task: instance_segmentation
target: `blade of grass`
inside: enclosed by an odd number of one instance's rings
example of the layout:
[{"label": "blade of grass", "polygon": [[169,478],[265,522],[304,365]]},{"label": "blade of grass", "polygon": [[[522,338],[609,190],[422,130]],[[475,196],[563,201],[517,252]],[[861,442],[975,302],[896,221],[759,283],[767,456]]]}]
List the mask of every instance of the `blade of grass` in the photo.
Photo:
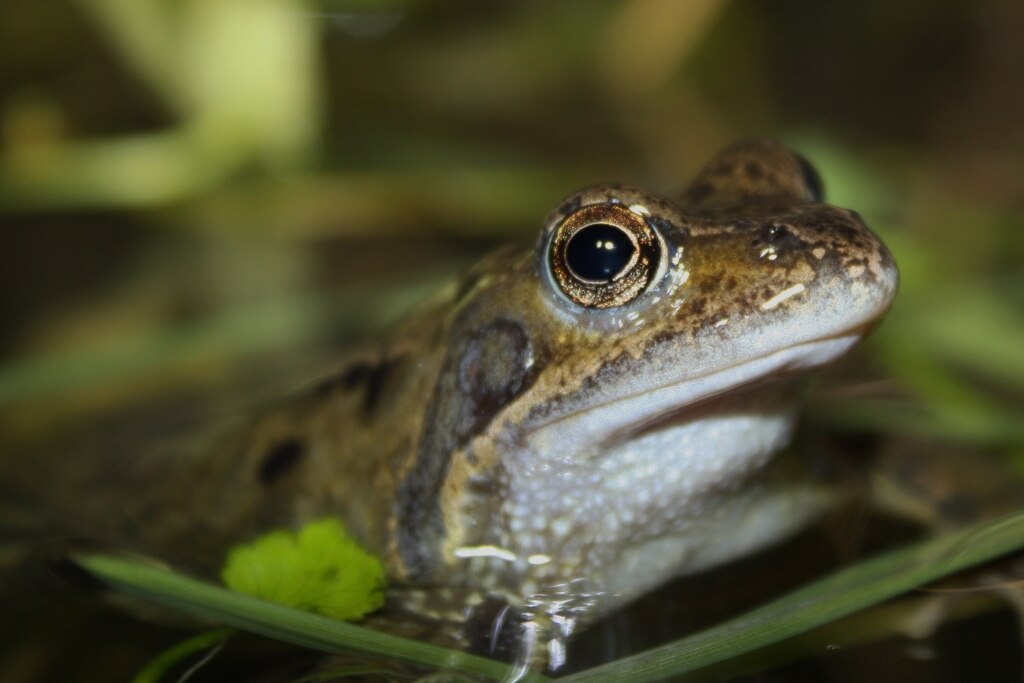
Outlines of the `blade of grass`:
[{"label": "blade of grass", "polygon": [[711,666],[700,671],[700,677],[715,680],[731,680],[788,665],[828,652],[836,652],[893,639],[906,639],[911,629],[921,623],[923,613],[935,614],[936,601],[943,601],[940,607],[941,615],[933,625],[944,628],[950,624],[991,612],[1006,604],[998,588],[986,589],[968,589],[955,595],[919,592],[874,606],[805,633]]},{"label": "blade of grass", "polygon": [[[1024,512],[1013,516],[982,524],[875,558],[840,572],[731,621],[661,647],[567,677],[565,681],[648,681],[680,676],[781,641],[900,594],[915,587],[1024,547]],[[141,561],[101,555],[79,557],[79,562],[95,575],[121,589],[201,617],[310,648],[337,653],[363,652],[498,678],[510,672],[505,665],[453,651],[392,636],[269,603],[184,577]],[[545,680],[532,673],[524,680]]]},{"label": "blade of grass", "polygon": [[168,672],[175,666],[190,656],[205,651],[206,655],[200,660],[199,665],[205,663],[227,640],[235,632],[230,629],[219,629],[201,633],[171,647],[156,657],[139,672],[131,683],[160,683]]},{"label": "blade of grass", "polygon": [[892,552],[842,571],[742,616],[691,636],[645,652],[566,677],[564,682],[597,681],[651,681],[686,674],[805,632],[934,580],[1024,547],[1024,512],[1003,519],[985,523]]},{"label": "blade of grass", "polygon": [[[497,679],[506,678],[512,670],[506,664],[452,650],[391,635],[264,601],[190,578],[141,560],[107,555],[82,555],[75,560],[94,575],[118,589],[209,621],[226,625],[316,650],[337,654],[365,653]],[[525,681],[542,681],[544,677],[528,673]]]}]

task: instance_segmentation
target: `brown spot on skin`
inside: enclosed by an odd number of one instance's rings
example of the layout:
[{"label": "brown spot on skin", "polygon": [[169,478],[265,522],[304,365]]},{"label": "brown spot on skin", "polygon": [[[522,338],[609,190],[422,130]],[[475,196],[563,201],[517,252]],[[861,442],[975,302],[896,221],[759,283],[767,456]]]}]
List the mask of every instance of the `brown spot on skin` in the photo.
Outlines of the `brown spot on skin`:
[{"label": "brown spot on skin", "polygon": [[797,155],[779,144],[771,141],[751,141],[737,144],[723,151],[710,162],[684,195],[684,202],[697,210],[745,209],[758,204],[776,203],[781,205],[820,200],[821,192],[820,181],[816,180],[816,172]]},{"label": "brown spot on skin", "polygon": [[369,375],[372,372],[373,364],[366,362],[359,362],[350,367],[341,374],[338,378],[338,384],[344,388],[350,390],[355,388],[361,384]]},{"label": "brown spot on skin", "polygon": [[499,487],[493,479],[480,477],[470,477],[467,481],[467,486],[469,490],[478,495],[492,495],[498,491]]},{"label": "brown spot on skin", "polygon": [[311,390],[316,397],[325,397],[338,390],[351,391],[358,388],[369,377],[375,364],[367,360],[359,360],[318,382]]},{"label": "brown spot on skin", "polygon": [[848,266],[853,267],[858,266],[866,268],[868,264],[868,259],[865,257],[855,257],[857,258],[852,258],[847,262]]},{"label": "brown spot on skin", "polygon": [[654,334],[651,338],[651,345],[657,345],[673,341],[677,336],[674,332],[667,330],[663,330]]},{"label": "brown spot on skin", "polygon": [[337,391],[351,391],[362,390],[362,399],[359,405],[359,416],[366,421],[374,419],[389,383],[397,371],[407,360],[407,356],[396,355],[376,360],[358,360],[338,373],[313,386],[310,393],[319,398],[324,398]]},{"label": "brown spot on skin", "polygon": [[477,413],[489,419],[498,408],[519,393],[529,367],[529,339],[521,326],[514,322],[506,320],[497,320],[469,336],[462,346],[458,369],[458,385],[460,390],[471,398],[477,409]]},{"label": "brown spot on skin", "polygon": [[843,224],[834,228],[834,231],[841,236],[847,241],[856,243],[859,242],[859,235],[857,231],[849,225]]},{"label": "brown spot on skin", "polygon": [[258,474],[259,481],[264,485],[271,485],[292,471],[303,460],[306,453],[305,445],[297,439],[292,438],[276,443],[261,459]]},{"label": "brown spot on skin", "polygon": [[580,208],[582,199],[579,193],[559,205],[557,212],[563,217],[573,213]]},{"label": "brown spot on skin", "polygon": [[753,243],[754,249],[759,250],[769,246],[774,248],[779,255],[791,252],[796,252],[804,248],[805,242],[784,225],[775,224],[767,226],[756,234]]},{"label": "brown spot on skin", "polygon": [[696,288],[700,293],[707,294],[712,294],[718,290],[721,280],[717,278],[708,278],[697,283]]},{"label": "brown spot on skin", "polygon": [[364,399],[362,405],[362,417],[369,419],[378,407],[385,385],[398,363],[397,359],[388,359],[373,365],[366,377],[364,389]]},{"label": "brown spot on skin", "polygon": [[366,420],[373,418],[389,381],[397,370],[407,359],[403,356],[387,357],[376,361],[364,360],[356,362],[334,375],[322,381],[312,388],[312,393],[318,397],[325,397],[338,390],[351,392],[361,388],[363,392],[360,414]]}]

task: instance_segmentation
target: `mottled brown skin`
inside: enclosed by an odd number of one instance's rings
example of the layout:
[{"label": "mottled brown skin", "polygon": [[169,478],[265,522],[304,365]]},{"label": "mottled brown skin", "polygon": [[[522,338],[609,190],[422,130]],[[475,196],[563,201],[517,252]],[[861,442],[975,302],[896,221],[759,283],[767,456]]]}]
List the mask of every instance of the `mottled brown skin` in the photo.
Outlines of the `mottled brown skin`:
[{"label": "mottled brown skin", "polygon": [[[131,460],[115,474],[73,484],[129,490],[101,535],[213,577],[228,547],[275,526],[295,527],[326,515],[338,516],[366,547],[383,558],[393,584],[388,610],[370,623],[406,633],[423,617],[449,626],[431,629],[436,640],[465,640],[462,622],[495,600],[524,612],[539,646],[525,655],[535,663],[545,642],[560,636],[551,620],[560,615],[581,626],[674,575],[730,559],[799,528],[820,506],[814,483],[800,463],[773,455],[789,436],[796,377],[806,369],[794,359],[772,369],[768,378],[753,374],[697,403],[652,407],[638,422],[613,426],[618,409],[591,425],[586,419],[617,399],[628,412],[630,398],[742,364],[793,344],[841,334],[860,336],[886,311],[895,289],[895,268],[890,255],[855,213],[821,203],[820,183],[805,161],[773,142],[739,144],[716,157],[676,203],[636,189],[609,184],[585,189],[558,205],[535,244],[508,247],[488,256],[388,335],[357,353],[332,377],[226,433],[212,446]],[[598,310],[581,306],[561,292],[549,272],[549,245],[558,228],[584,206],[612,204],[629,208],[657,233],[663,253],[649,285],[620,305]],[[733,465],[726,445],[714,450],[720,481],[690,475],[691,462],[679,463],[679,490],[619,511],[620,493],[580,481],[601,469],[611,483],[639,459],[659,456],[650,439],[677,429],[700,429],[703,419],[767,414],[765,444]],[[774,511],[789,500],[807,501],[807,511],[784,511],[763,539],[746,538],[714,548],[713,539],[767,507]],[[620,576],[649,553],[651,576],[626,584]],[[635,491],[649,484],[642,468],[619,483]],[[496,547],[510,557],[479,557],[461,551]]]},{"label": "mottled brown skin", "polygon": [[[616,186],[593,187],[566,201],[549,219],[539,245],[530,251],[505,251],[480,264],[470,276],[477,285],[465,295],[444,334],[449,339],[465,339],[501,319],[507,327],[530,331],[508,347],[530,346],[530,354],[489,356],[488,362],[504,368],[509,384],[501,401],[481,401],[447,378],[464,352],[452,342],[433,404],[460,407],[433,424],[447,437],[439,470],[436,449],[422,449],[405,475],[390,553],[396,574],[414,582],[481,585],[519,605],[526,599],[515,592],[524,584],[543,594],[536,584],[558,585],[594,571],[601,552],[621,553],[616,542],[572,553],[574,561],[554,562],[537,572],[471,570],[451,557],[457,547],[492,545],[507,549],[516,546],[515,531],[498,532],[509,513],[507,502],[510,454],[533,427],[579,409],[598,388],[615,385],[609,378],[617,374],[636,374],[666,358],[708,362],[692,349],[717,347],[722,339],[755,336],[762,328],[813,315],[830,288],[842,293],[843,305],[856,306],[857,286],[865,289],[865,298],[886,300],[894,284],[894,269],[889,254],[854,213],[816,202],[817,181],[808,182],[807,165],[774,143],[754,143],[725,152],[691,188],[687,208],[633,189]],[[551,314],[550,290],[536,286],[542,278],[544,247],[551,231],[580,207],[602,202],[641,203],[651,211],[648,221],[685,248],[686,283],[671,291],[651,292],[627,313],[619,309],[601,317],[567,306]],[[789,299],[765,316],[762,306],[794,285],[802,285],[815,296]],[[522,547],[537,551],[544,543],[523,543]],[[529,355],[533,363],[527,368],[520,362]],[[858,324],[875,320],[877,310]],[[766,264],[766,251],[776,258]]]}]

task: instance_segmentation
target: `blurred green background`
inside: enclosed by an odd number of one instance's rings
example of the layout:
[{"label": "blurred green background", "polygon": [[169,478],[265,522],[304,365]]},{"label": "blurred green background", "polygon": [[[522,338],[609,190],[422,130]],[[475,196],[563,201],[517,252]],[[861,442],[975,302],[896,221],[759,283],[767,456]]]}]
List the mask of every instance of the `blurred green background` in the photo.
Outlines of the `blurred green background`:
[{"label": "blurred green background", "polygon": [[549,208],[578,186],[611,179],[674,193],[720,147],[738,138],[772,136],[792,144],[820,167],[832,202],[859,210],[895,251],[904,275],[899,303],[873,343],[882,366],[896,381],[865,405],[846,400],[835,418],[875,427],[984,441],[1019,456],[1024,378],[1024,143],[1024,4],[991,0],[816,2],[777,0],[488,1],[110,0],[14,0],[0,4],[0,304],[0,404],[9,409],[6,428],[49,429],[57,421],[232,374],[259,361],[258,388],[287,386],[356,335],[387,323],[474,255],[505,238],[531,238]]},{"label": "blurred green background", "polygon": [[894,251],[903,273],[898,303],[857,360],[836,372],[840,384],[815,402],[814,420],[843,432],[888,434],[896,448],[1000,458],[1024,470],[1024,3],[998,0],[828,0],[566,0],[3,0],[0,11],[0,449],[119,415],[227,392],[250,404],[303,384],[330,366],[346,344],[391,322],[477,255],[506,239],[533,239],[547,211],[574,189],[603,180],[636,184],[670,194],[680,189],[717,149],[739,138],[776,137],[795,147],[819,167],[831,202],[858,210]]}]

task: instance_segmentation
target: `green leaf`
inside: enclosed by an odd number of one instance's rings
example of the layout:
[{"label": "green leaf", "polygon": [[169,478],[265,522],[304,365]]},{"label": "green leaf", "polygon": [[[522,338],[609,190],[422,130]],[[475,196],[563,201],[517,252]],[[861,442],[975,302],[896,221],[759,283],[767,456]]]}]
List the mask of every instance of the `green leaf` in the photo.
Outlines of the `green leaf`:
[{"label": "green leaf", "polygon": [[[910,546],[855,565],[739,617],[699,633],[637,655],[568,676],[563,681],[649,681],[679,677],[799,635],[947,575],[996,558],[1024,547],[1024,512],[1004,519],[985,523]],[[513,671],[505,665],[454,651],[382,633],[270,603],[184,577],[142,561],[102,555],[79,556],[78,562],[91,573],[120,589],[192,615],[314,649],[333,653],[360,652],[499,678]],[[530,681],[545,680],[543,676],[529,672],[522,680]]]},{"label": "green leaf", "polygon": [[[376,631],[353,624],[269,602],[187,577],[146,560],[108,555],[83,555],[76,558],[77,563],[97,577],[121,591],[208,622],[221,624],[323,652],[348,655],[360,653],[498,679],[506,677],[512,670],[508,665],[456,651]],[[530,673],[522,681],[538,681],[546,679]]]},{"label": "green leaf", "polygon": [[202,662],[217,651],[235,631],[229,629],[219,629],[211,631],[204,632],[189,638],[167,649],[152,660],[135,676],[132,683],[159,683],[170,670],[188,657],[200,652],[208,651]]},{"label": "green leaf", "polygon": [[384,605],[385,574],[381,561],[361,548],[347,532],[339,520],[330,518],[308,524],[297,533],[283,530],[271,532],[251,543],[231,548],[221,578],[230,589],[266,600],[339,619],[356,620]]}]

